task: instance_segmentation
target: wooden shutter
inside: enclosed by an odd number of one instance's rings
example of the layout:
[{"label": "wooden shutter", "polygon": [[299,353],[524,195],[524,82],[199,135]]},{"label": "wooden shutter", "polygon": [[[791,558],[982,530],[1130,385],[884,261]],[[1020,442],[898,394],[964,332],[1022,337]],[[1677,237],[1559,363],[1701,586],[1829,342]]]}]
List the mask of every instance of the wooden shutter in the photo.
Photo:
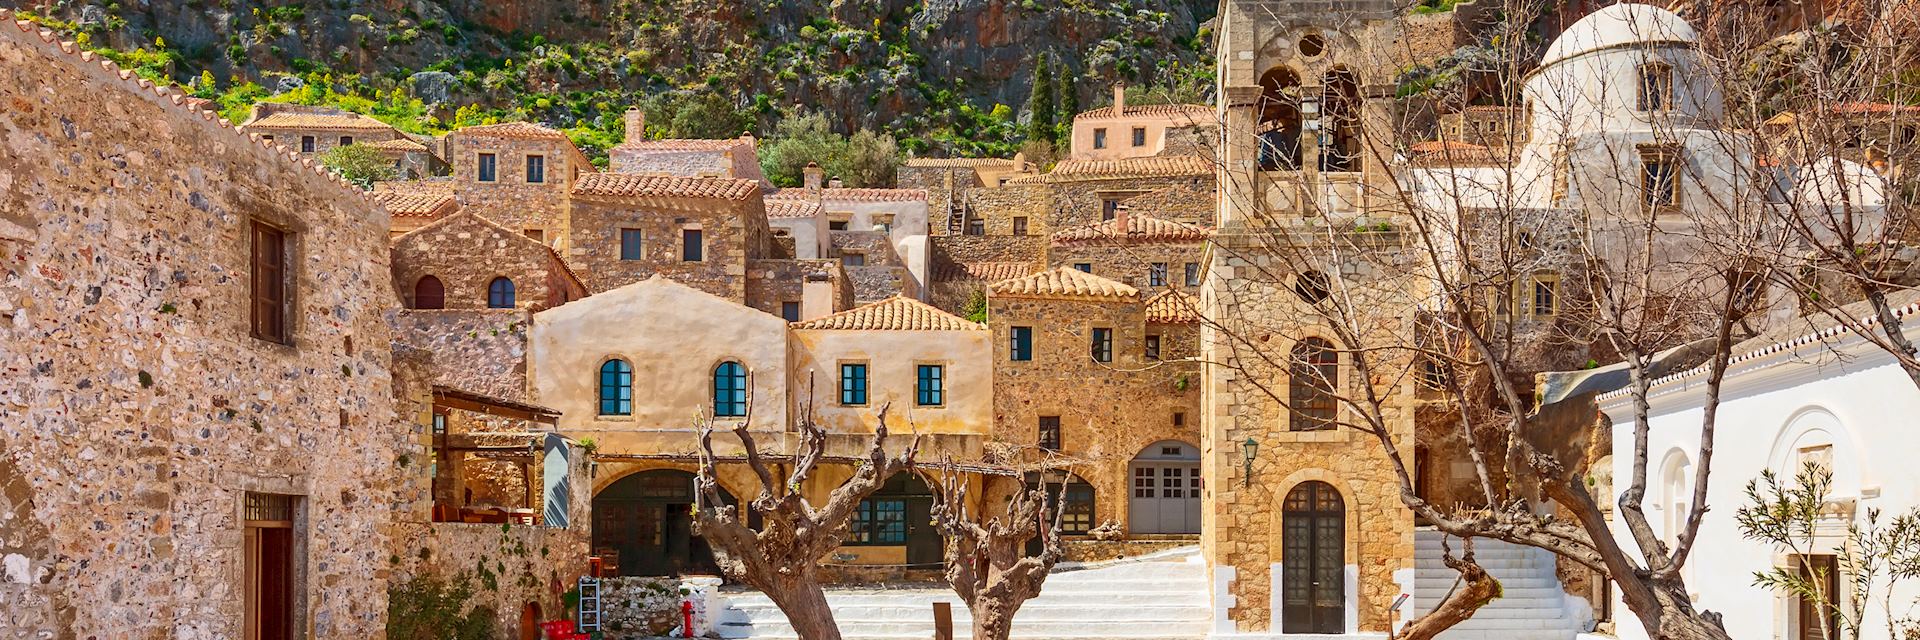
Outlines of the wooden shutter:
[{"label": "wooden shutter", "polygon": [[286,299],[286,252],[284,232],[258,221],[252,221],[252,258],[251,305],[252,333],[257,338],[281,342],[287,341],[285,317]]}]

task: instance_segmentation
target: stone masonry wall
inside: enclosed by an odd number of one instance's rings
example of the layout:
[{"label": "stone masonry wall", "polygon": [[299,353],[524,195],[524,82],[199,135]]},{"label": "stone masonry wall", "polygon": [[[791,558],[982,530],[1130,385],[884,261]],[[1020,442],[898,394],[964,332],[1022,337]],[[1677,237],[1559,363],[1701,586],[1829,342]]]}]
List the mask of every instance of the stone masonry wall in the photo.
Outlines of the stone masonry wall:
[{"label": "stone masonry wall", "polygon": [[[1144,310],[1140,302],[1103,302],[990,296],[989,303],[995,367],[993,441],[1011,445],[1018,459],[1035,460],[1044,455],[1037,449],[1039,416],[1059,416],[1063,455],[1085,461],[1072,469],[1095,489],[1096,525],[1110,521],[1128,526],[1129,464],[1140,451],[1159,441],[1174,440],[1198,447],[1200,436],[1197,420],[1199,403],[1197,368],[1190,363],[1155,366],[1143,358]],[[1033,327],[1032,360],[1016,362],[1009,359],[1009,328],[1015,326]],[[1113,362],[1095,363],[1089,351],[1092,327],[1113,328]],[[1175,413],[1182,414],[1183,426],[1175,426]]]},{"label": "stone masonry wall", "polygon": [[475,309],[471,310],[399,310],[391,313],[394,343],[433,352],[431,382],[498,398],[523,401],[528,399],[526,368],[526,332],[531,323],[530,311],[518,309]]},{"label": "stone masonry wall", "polygon": [[[571,209],[572,234],[568,241],[567,257],[592,292],[602,292],[646,279],[657,274],[738,303],[746,303],[747,261],[768,256],[771,239],[762,202],[758,197],[743,201],[700,199],[661,201],[620,198],[575,197]],[[702,230],[703,259],[695,263],[682,260],[683,229],[696,226]],[[639,229],[642,234],[642,260],[621,260],[620,230]]]},{"label": "stone masonry wall", "polygon": [[834,295],[832,311],[842,311],[854,307],[853,288],[846,271],[841,270],[839,261],[830,259],[806,260],[781,259],[775,260],[750,260],[747,275],[747,297],[749,305],[773,315],[780,316],[785,302],[802,302],[804,297],[804,284],[811,279],[824,279],[832,283]]},{"label": "stone masonry wall", "polygon": [[[490,220],[515,231],[538,230],[549,245],[566,235],[568,194],[575,172],[593,170],[592,166],[571,166],[582,161],[567,141],[546,139],[521,139],[456,132],[449,135],[451,153],[447,160],[452,167],[455,192],[462,210],[475,212]],[[494,182],[480,182],[477,173],[477,156],[481,153],[494,153],[497,161]],[[544,155],[544,183],[526,182],[526,159],[528,155]]]},{"label": "stone masonry wall", "polygon": [[[387,214],[359,192],[233,131],[209,112],[190,112],[166,95],[14,27],[12,14],[0,13],[0,271],[0,456],[17,466],[3,486],[10,502],[31,498],[30,516],[0,524],[0,541],[35,535],[50,553],[27,557],[32,584],[4,607],[0,636],[68,638],[233,638],[242,632],[243,504],[248,491],[292,496],[296,547],[294,622],[308,638],[379,637],[386,617],[386,523],[396,490],[396,419],[389,387],[391,356],[384,314],[393,299],[386,263]],[[257,220],[288,230],[289,343],[268,342],[250,335],[250,223]]]},{"label": "stone masonry wall", "polygon": [[585,287],[578,283],[554,253],[538,242],[465,211],[430,224],[396,239],[392,248],[393,285],[405,307],[415,308],[416,283],[428,274],[438,279],[444,288],[444,309],[483,309],[489,307],[489,287],[496,278],[507,277],[514,285],[514,307],[540,310],[585,297]]},{"label": "stone masonry wall", "polygon": [[[1139,289],[1148,297],[1165,289],[1186,289],[1186,265],[1194,264],[1197,274],[1205,247],[1204,243],[1168,244],[1136,242],[1118,246],[1054,246],[1049,249],[1047,268],[1087,264],[1094,275],[1122,282]],[[1155,263],[1165,265],[1165,280],[1162,286],[1152,286],[1150,274]]]}]

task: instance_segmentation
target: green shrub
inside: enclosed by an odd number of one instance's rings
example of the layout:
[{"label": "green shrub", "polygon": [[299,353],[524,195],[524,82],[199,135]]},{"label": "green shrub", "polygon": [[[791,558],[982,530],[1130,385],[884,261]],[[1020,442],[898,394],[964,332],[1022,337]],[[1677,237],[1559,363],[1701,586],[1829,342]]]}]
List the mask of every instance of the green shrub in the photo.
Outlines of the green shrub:
[{"label": "green shrub", "polygon": [[489,640],[495,636],[494,611],[485,605],[468,606],[475,592],[467,575],[463,573],[449,582],[430,576],[423,576],[389,588],[387,636],[390,640]]}]

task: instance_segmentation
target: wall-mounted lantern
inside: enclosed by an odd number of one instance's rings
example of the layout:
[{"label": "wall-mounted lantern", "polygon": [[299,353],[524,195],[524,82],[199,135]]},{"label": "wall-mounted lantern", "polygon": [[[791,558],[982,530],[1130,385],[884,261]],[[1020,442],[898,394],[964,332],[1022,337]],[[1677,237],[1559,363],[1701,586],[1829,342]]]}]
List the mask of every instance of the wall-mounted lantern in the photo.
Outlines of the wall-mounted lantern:
[{"label": "wall-mounted lantern", "polygon": [[1250,487],[1251,482],[1252,470],[1252,466],[1257,454],[1259,444],[1253,437],[1248,437],[1242,444],[1242,452],[1244,460],[1244,485]]}]

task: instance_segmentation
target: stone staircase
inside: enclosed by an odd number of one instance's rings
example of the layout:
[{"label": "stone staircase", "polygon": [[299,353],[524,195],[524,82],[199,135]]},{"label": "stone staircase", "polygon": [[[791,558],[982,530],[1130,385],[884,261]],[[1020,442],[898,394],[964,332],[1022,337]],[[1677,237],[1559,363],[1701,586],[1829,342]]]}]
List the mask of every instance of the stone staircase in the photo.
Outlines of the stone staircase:
[{"label": "stone staircase", "polygon": [[[1209,614],[1204,564],[1195,546],[1180,548],[1121,561],[1077,566],[1061,564],[1044,584],[1041,595],[1027,602],[1016,615],[1012,636],[1015,640],[1073,640],[1116,639],[1197,640],[1206,636]],[[828,592],[829,605],[846,640],[924,640],[933,637],[932,602],[953,602],[955,637],[970,636],[970,613],[949,588],[901,589],[833,589]],[[716,618],[716,628],[721,638],[786,640],[798,638],[784,616],[764,595],[754,592],[722,594],[725,604]]]},{"label": "stone staircase", "polygon": [[[1548,551],[1478,537],[1473,541],[1476,561],[1502,583],[1503,595],[1476,612],[1474,616],[1440,635],[1440,640],[1570,640],[1590,626],[1592,616],[1584,601],[1565,594],[1556,575],[1554,556]],[[1416,530],[1416,557],[1414,614],[1422,614],[1436,606],[1454,586],[1458,574],[1443,565],[1441,541],[1444,534],[1429,528]],[[1459,539],[1451,539],[1447,542],[1457,556],[1461,551]]]}]

